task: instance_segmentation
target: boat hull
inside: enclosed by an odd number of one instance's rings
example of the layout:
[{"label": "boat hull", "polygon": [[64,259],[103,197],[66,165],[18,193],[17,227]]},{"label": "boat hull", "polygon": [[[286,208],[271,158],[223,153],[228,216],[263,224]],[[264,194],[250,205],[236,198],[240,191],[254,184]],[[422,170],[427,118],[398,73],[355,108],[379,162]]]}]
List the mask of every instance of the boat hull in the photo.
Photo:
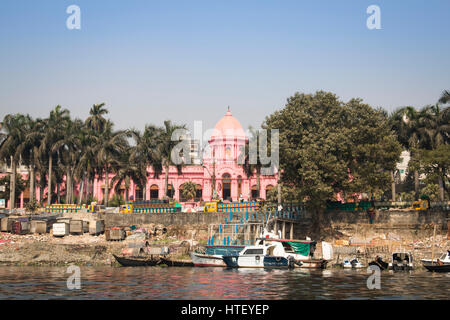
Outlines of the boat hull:
[{"label": "boat hull", "polygon": [[284,257],[266,256],[239,256],[236,255],[232,256],[224,256],[223,260],[228,268],[294,268],[294,262],[293,259],[291,264],[288,259]]},{"label": "boat hull", "polygon": [[190,255],[194,266],[199,267],[226,267],[226,265],[224,261],[223,260],[221,255],[213,255],[201,254],[193,252],[191,252]]},{"label": "boat hull", "polygon": [[149,258],[133,257],[126,258],[124,257],[120,257],[113,254],[113,255],[118,263],[123,266],[128,267],[150,266],[155,266],[159,264],[160,263],[160,259]]},{"label": "boat hull", "polygon": [[324,259],[309,259],[307,260],[295,260],[300,263],[299,264],[295,264],[296,267],[312,269],[325,269],[327,265],[328,261]]},{"label": "boat hull", "polygon": [[450,272],[450,264],[436,265],[437,264],[430,265],[432,264],[424,264],[424,266],[428,271],[432,272],[436,272],[441,273]]},{"label": "boat hull", "polygon": [[283,257],[279,257],[265,256],[263,262],[264,268],[293,268],[294,266],[294,262],[293,259],[291,264],[287,258]]}]

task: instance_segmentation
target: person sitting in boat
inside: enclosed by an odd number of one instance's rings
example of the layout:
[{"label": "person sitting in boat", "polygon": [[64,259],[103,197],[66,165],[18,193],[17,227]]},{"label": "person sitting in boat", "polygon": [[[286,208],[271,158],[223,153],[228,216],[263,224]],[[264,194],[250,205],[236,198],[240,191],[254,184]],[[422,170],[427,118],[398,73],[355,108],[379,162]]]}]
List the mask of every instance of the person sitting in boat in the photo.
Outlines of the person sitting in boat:
[{"label": "person sitting in boat", "polygon": [[437,262],[437,265],[441,266],[445,264],[438,258],[436,264]]}]

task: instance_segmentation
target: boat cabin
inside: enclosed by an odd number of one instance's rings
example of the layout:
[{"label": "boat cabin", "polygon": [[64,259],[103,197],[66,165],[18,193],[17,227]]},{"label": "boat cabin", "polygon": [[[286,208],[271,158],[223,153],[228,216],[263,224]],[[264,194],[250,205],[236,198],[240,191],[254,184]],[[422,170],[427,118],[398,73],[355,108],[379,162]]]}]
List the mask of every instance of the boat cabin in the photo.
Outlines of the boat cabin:
[{"label": "boat cabin", "polygon": [[407,252],[394,252],[392,255],[392,262],[388,266],[394,270],[411,270],[413,267],[413,257],[411,253]]}]

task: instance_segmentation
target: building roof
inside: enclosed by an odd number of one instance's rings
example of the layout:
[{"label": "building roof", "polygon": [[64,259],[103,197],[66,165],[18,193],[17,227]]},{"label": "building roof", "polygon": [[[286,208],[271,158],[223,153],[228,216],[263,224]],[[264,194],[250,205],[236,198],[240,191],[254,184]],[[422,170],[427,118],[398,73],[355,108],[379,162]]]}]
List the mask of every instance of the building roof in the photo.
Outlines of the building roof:
[{"label": "building roof", "polygon": [[211,136],[211,140],[219,138],[225,138],[223,137],[231,138],[246,139],[246,136],[241,124],[237,119],[233,117],[229,107],[225,115],[222,119],[218,121]]}]

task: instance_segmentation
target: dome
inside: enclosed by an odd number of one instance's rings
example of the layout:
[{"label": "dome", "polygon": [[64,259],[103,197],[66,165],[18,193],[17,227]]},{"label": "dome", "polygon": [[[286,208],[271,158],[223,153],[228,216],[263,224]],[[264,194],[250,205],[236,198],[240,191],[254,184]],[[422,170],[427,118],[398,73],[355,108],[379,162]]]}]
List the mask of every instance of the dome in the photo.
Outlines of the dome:
[{"label": "dome", "polygon": [[229,108],[224,117],[215,125],[214,131],[210,139],[213,140],[216,138],[225,138],[223,137],[231,138],[246,139],[246,136],[241,124],[237,119],[233,117]]}]

